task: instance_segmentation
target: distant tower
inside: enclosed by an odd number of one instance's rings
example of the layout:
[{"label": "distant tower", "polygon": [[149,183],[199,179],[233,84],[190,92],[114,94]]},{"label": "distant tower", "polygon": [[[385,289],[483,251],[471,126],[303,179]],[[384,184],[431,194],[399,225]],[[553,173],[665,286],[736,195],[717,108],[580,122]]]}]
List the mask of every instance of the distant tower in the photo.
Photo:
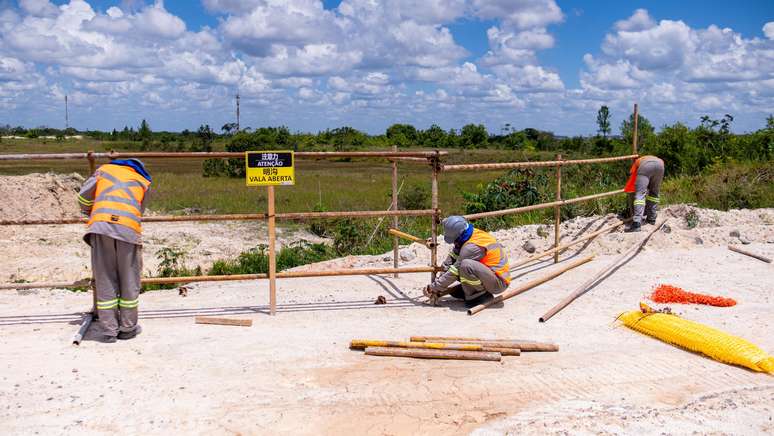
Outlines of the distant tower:
[{"label": "distant tower", "polygon": [[238,91],[237,90],[236,99],[236,131],[238,132],[240,129],[240,96]]},{"label": "distant tower", "polygon": [[68,101],[68,97],[69,96],[65,95],[65,130],[69,129],[69,120]]}]

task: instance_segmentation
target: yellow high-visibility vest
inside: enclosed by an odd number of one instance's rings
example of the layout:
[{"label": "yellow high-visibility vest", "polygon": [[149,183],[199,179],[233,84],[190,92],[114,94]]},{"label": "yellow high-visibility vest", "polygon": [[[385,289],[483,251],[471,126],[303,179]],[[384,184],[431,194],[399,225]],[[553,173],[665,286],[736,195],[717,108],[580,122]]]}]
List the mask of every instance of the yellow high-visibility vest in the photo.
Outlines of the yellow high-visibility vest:
[{"label": "yellow high-visibility vest", "polygon": [[126,226],[140,234],[142,230],[141,221],[142,214],[141,205],[150,182],[132,168],[124,166],[111,164],[104,164],[98,170],[94,202],[88,225],[98,222],[104,222]]}]

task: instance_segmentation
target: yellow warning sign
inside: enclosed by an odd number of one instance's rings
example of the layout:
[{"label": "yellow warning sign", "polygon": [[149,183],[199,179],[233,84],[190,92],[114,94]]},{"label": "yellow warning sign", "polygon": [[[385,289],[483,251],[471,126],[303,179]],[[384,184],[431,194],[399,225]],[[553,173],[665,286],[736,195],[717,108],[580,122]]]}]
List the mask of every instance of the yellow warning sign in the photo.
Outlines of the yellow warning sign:
[{"label": "yellow warning sign", "polygon": [[293,151],[248,151],[245,158],[246,164],[246,182],[247,186],[290,185],[294,185],[294,155]]}]

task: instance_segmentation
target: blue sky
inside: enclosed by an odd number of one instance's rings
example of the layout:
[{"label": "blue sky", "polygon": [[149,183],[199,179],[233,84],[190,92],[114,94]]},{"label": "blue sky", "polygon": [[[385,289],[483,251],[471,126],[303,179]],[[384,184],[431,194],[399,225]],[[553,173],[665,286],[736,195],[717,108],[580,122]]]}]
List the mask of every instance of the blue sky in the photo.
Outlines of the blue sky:
[{"label": "blue sky", "polygon": [[480,122],[496,133],[506,122],[518,128],[533,127],[565,134],[594,134],[596,110],[603,104],[611,107],[614,127],[627,116],[635,100],[656,127],[678,121],[694,126],[701,115],[734,114],[736,132],[760,129],[774,108],[774,3],[770,1],[721,2],[675,1],[623,2],[619,1],[489,0],[387,0],[373,4],[365,0],[216,0],[188,1],[94,0],[88,1],[0,0],[0,123],[62,126],[64,94],[69,95],[72,126],[105,130],[135,124],[145,117],[155,130],[194,129],[205,122],[216,128],[233,120],[233,96],[238,89],[242,97],[243,126],[286,125],[297,131],[315,131],[347,125],[376,134],[395,122],[407,122],[423,129],[434,123],[447,129]]}]

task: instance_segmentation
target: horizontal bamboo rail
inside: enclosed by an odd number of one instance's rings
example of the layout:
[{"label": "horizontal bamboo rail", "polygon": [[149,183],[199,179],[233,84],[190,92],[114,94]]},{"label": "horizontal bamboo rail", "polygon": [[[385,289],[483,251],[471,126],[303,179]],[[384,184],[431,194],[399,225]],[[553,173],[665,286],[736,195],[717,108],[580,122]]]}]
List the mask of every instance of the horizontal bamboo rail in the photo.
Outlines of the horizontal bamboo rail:
[{"label": "horizontal bamboo rail", "polygon": [[652,235],[656,232],[665,224],[667,220],[663,220],[658,224],[644,236],[611,263],[597,273],[591,278],[585,282],[553,307],[541,317],[538,319],[541,323],[545,322],[588,291],[590,287],[602,279],[607,274],[623,261],[634,253],[646,243]]},{"label": "horizontal bamboo rail", "polygon": [[394,228],[389,228],[388,232],[393,235],[410,241],[418,243],[428,248],[432,247],[432,243],[427,240],[423,239],[407,233],[398,230]]},{"label": "horizontal bamboo rail", "polygon": [[[101,153],[62,153],[40,154],[35,153],[15,154],[6,154],[0,155],[0,161],[37,160],[67,160],[90,159],[147,158],[197,158],[201,159],[224,158],[245,158],[245,152],[103,152]],[[295,152],[294,157],[298,159],[326,159],[349,158],[423,158],[422,160],[433,158],[448,154],[444,151],[415,151],[405,152],[383,151],[373,152]]]},{"label": "horizontal bamboo rail", "polygon": [[507,348],[518,348],[521,352],[538,351],[558,351],[559,347],[554,344],[526,340],[512,339],[487,339],[473,338],[455,337],[433,336],[413,336],[409,339],[413,342],[426,342],[431,341],[437,343],[475,344],[480,344],[484,346]]},{"label": "horizontal bamboo rail", "polygon": [[431,359],[464,360],[501,361],[501,354],[496,352],[472,351],[443,350],[427,349],[411,349],[388,347],[369,347],[365,349],[365,355],[377,356],[400,357],[407,357]]},{"label": "horizontal bamboo rail", "polygon": [[353,339],[350,343],[350,349],[364,349],[368,347],[389,347],[402,348],[425,349],[435,349],[465,351],[482,351],[497,352],[504,356],[520,356],[520,350],[516,348],[491,347],[478,344],[471,344],[432,342],[415,342],[393,341],[379,340]]},{"label": "horizontal bamboo rail", "polygon": [[553,271],[547,274],[522,284],[515,288],[509,289],[498,295],[488,302],[471,308],[467,310],[468,315],[474,315],[493,305],[497,304],[527,291],[555,278],[567,271],[593,260],[593,255],[576,260]]},{"label": "horizontal bamboo rail", "polygon": [[[422,210],[394,210],[372,211],[345,211],[278,213],[274,215],[277,220],[298,220],[344,218],[364,218],[388,216],[432,216],[435,212],[431,208]],[[235,214],[179,216],[173,215],[146,216],[142,218],[142,223],[175,222],[206,221],[242,221],[267,220],[270,216],[266,213],[255,213],[253,214]],[[82,224],[87,222],[89,218],[74,217],[68,218],[45,220],[0,220],[0,226],[19,225],[42,225],[65,224]]]},{"label": "horizontal bamboo rail", "polygon": [[596,194],[564,200],[521,207],[517,208],[471,214],[465,215],[464,216],[468,221],[491,217],[515,214],[536,210],[549,208],[582,202],[615,195],[623,193],[624,189],[618,189],[620,190],[611,191],[604,193]]},{"label": "horizontal bamboo rail", "polygon": [[[276,278],[294,278],[340,276],[385,274],[398,273],[423,273],[437,271],[441,268],[423,267],[383,268],[370,268],[315,271],[285,271],[276,273]],[[142,285],[155,284],[173,284],[182,283],[251,280],[267,279],[269,274],[254,274],[219,275],[207,276],[192,276],[145,278],[141,280]],[[49,282],[4,284],[0,285],[0,290],[6,290],[13,289],[17,290],[49,288],[76,288],[89,287],[88,279],[75,282]]]},{"label": "horizontal bamboo rail", "polygon": [[631,155],[603,158],[571,160],[541,161],[496,163],[474,164],[442,165],[440,169],[444,172],[461,171],[471,171],[492,170],[507,169],[524,168],[547,167],[587,164],[606,163],[634,159],[640,155]]}]

